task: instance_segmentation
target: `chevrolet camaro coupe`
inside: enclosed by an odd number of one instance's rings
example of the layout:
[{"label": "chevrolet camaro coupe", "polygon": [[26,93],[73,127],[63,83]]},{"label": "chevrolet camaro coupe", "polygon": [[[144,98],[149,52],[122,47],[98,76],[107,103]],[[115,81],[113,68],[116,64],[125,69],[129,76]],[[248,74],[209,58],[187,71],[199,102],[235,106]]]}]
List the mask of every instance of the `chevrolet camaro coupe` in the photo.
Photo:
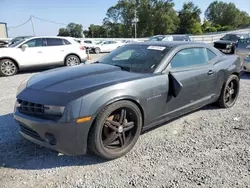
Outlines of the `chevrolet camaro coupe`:
[{"label": "chevrolet camaro coupe", "polygon": [[100,156],[106,159],[113,159],[123,156],[133,148],[141,132],[172,119],[191,112],[211,103],[216,103],[223,108],[231,108],[235,103],[239,93],[239,84],[241,68],[240,58],[236,55],[226,56],[212,46],[200,43],[188,42],[152,42],[135,43],[122,46],[93,64],[89,65],[80,65],[75,67],[54,69],[40,73],[23,82],[18,89],[14,117],[20,126],[20,134],[25,138],[33,142],[60,152],[66,155],[83,155],[88,150],[93,151]]}]

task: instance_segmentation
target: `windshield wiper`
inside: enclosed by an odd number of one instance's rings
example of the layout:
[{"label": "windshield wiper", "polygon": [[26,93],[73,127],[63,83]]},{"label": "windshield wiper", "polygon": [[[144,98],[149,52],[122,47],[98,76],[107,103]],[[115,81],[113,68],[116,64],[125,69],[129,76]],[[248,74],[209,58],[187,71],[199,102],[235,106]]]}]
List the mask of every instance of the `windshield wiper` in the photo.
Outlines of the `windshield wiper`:
[{"label": "windshield wiper", "polygon": [[122,69],[123,70],[130,72],[131,70],[131,68],[124,66],[114,64],[113,66],[116,66]]}]

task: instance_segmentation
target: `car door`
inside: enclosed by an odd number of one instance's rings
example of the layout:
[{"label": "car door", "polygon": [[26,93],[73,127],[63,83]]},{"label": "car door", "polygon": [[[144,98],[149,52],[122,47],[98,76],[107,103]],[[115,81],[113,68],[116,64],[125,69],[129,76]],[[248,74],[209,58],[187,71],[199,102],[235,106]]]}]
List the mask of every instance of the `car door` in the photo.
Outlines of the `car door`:
[{"label": "car door", "polygon": [[[39,66],[43,65],[45,60],[44,57],[44,47],[43,43],[42,38],[36,38],[34,39],[28,40],[28,41],[24,43],[17,49],[18,51],[16,57],[17,55],[17,60],[21,65],[25,67],[28,66]],[[27,46],[25,47],[27,48],[22,48],[23,45]]]},{"label": "car door", "polygon": [[[169,76],[171,76],[173,80],[180,84],[182,87],[177,97],[170,95],[168,96],[167,103],[165,109],[165,115],[171,116],[171,113],[174,117],[177,114],[181,114],[191,110],[197,108],[214,101],[216,98],[216,94],[215,89],[217,78],[217,73],[215,68],[212,62],[217,56],[210,50],[206,48],[189,48],[178,51],[171,61],[167,69]],[[175,88],[170,88],[170,93],[173,89]]]},{"label": "car door", "polygon": [[44,38],[46,46],[45,51],[44,49],[45,64],[49,65],[62,64],[64,63],[64,59],[67,53],[67,49],[65,44],[63,40],[64,39],[58,38]]},{"label": "car door", "polygon": [[104,52],[108,52],[112,51],[111,48],[111,41],[106,41],[102,43],[101,46],[101,51]]}]

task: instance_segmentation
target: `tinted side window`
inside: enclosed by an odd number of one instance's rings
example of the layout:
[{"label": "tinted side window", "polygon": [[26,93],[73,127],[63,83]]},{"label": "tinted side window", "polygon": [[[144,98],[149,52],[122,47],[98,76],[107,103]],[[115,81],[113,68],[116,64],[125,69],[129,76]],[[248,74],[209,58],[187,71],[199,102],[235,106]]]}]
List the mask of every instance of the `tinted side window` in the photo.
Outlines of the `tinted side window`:
[{"label": "tinted side window", "polygon": [[178,52],[171,61],[171,67],[174,68],[180,68],[192,66],[197,65],[207,64],[208,63],[207,52],[206,54],[206,49],[202,48],[188,48],[190,49],[185,49]]},{"label": "tinted side window", "polygon": [[25,44],[29,46],[28,47],[32,48],[33,47],[39,47],[43,46],[43,43],[41,38],[37,38],[39,39],[32,39],[26,42]]},{"label": "tinted side window", "polygon": [[45,39],[47,40],[47,46],[59,46],[64,45],[63,40],[62,39],[54,38],[49,38]]},{"label": "tinted side window", "polygon": [[211,50],[207,49],[206,48],[207,52],[208,58],[209,61],[213,60],[216,56]]}]

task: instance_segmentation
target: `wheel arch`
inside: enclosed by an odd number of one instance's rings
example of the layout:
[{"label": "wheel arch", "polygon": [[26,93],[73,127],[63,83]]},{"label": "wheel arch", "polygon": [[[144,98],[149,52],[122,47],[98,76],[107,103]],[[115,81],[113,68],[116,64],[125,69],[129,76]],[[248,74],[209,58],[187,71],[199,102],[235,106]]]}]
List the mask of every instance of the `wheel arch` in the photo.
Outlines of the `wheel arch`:
[{"label": "wheel arch", "polygon": [[120,97],[112,99],[107,102],[100,107],[97,111],[95,115],[95,119],[96,117],[102,110],[103,109],[107,106],[120,101],[129,101],[137,105],[137,106],[140,110],[142,117],[142,121],[144,125],[144,119],[145,117],[144,110],[140,103],[138,99],[134,98],[135,97],[123,96],[125,97]]},{"label": "wheel arch", "polygon": [[1,56],[0,61],[4,59],[9,59],[13,61],[16,65],[18,70],[20,69],[20,66],[17,60],[13,58],[6,56],[3,57],[2,58]]}]

